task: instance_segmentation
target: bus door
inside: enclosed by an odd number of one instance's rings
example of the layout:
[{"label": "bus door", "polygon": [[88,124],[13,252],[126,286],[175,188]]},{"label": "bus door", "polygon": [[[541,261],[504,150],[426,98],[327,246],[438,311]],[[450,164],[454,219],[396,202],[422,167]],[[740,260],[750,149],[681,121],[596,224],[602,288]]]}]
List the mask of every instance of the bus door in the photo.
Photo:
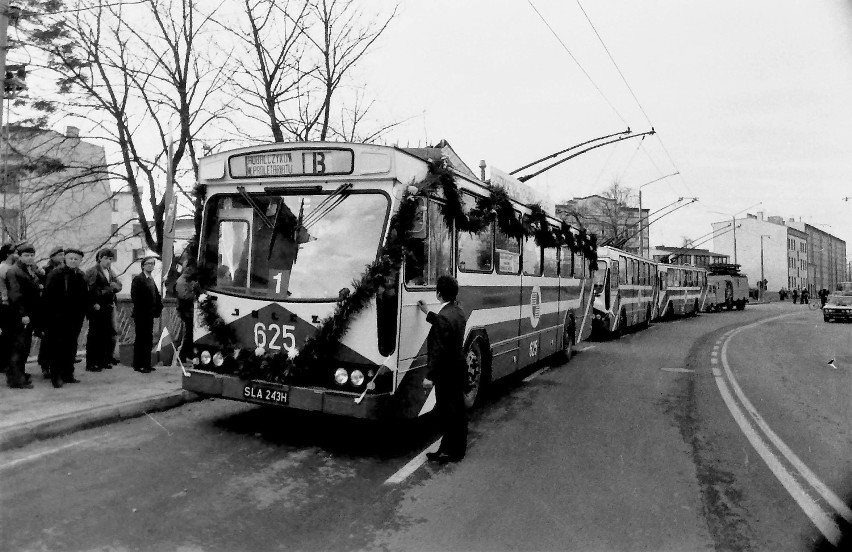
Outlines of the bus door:
[{"label": "bus door", "polygon": [[499,310],[500,316],[496,316],[493,324],[488,327],[488,335],[492,353],[492,378],[497,379],[513,372],[520,367],[521,353],[519,342],[521,313],[523,304],[523,289],[521,285],[521,246],[518,240],[508,236],[495,228],[495,274],[491,275],[495,289],[501,289],[495,305]]}]

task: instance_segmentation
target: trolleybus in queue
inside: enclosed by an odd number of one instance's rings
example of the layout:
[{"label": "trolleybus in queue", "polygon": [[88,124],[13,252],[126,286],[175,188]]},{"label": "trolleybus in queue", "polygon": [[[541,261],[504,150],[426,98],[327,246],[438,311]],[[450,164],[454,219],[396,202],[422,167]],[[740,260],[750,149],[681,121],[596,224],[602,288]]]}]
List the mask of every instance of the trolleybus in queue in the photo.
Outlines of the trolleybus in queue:
[{"label": "trolleybus in queue", "polygon": [[681,315],[696,315],[700,313],[707,295],[707,272],[704,268],[685,265],[658,263],[657,265],[659,288],[656,310],[660,318]]},{"label": "trolleybus in queue", "polygon": [[[422,198],[412,236],[417,244],[417,267],[404,265],[359,314],[348,320],[348,330],[328,354],[328,362],[295,379],[251,377],[240,371],[237,355],[223,355],[221,345],[196,312],[195,345],[198,356],[183,382],[183,388],[209,396],[366,418],[414,417],[432,410],[435,394],[421,388],[426,366],[426,337],[430,326],[417,308],[418,299],[437,309],[434,287],[439,275],[452,274],[460,281],[458,300],[469,316],[464,339],[469,381],[465,401],[471,406],[487,384],[558,352],[566,353],[590,331],[591,273],[583,256],[566,248],[541,248],[531,239],[510,239],[493,223],[475,235],[448,227],[441,213],[442,197]],[[378,256],[406,189],[428,177],[427,158],[456,157],[449,147],[411,149],[351,143],[289,143],[245,148],[211,155],[200,160],[199,183],[206,188],[199,259],[200,266],[217,267],[202,291],[213,301],[221,323],[232,327],[238,349],[253,351],[283,350],[295,355],[344,296],[353,292],[353,283]],[[530,187],[492,168],[491,175],[508,193],[518,213],[529,213],[528,205],[541,202]],[[453,174],[464,202],[470,207],[477,196],[488,195],[490,187],[461,165]],[[560,223],[550,205],[548,220],[554,226]]]},{"label": "trolleybus in queue", "polygon": [[606,334],[620,335],[630,327],[640,325],[648,325],[654,316],[655,295],[657,291],[657,279],[656,262],[610,246],[598,247],[598,269],[595,274],[595,289],[594,318],[595,328]]}]

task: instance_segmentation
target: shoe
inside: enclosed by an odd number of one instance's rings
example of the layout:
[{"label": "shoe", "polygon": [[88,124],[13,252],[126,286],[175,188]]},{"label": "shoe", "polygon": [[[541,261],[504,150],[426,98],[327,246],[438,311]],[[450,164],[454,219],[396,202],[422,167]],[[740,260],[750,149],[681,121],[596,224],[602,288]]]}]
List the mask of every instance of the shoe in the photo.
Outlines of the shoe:
[{"label": "shoe", "polygon": [[79,383],[82,381],[73,377],[69,379],[62,380],[63,382],[69,384],[74,384]]},{"label": "shoe", "polygon": [[62,388],[63,386],[63,382],[61,379],[57,378],[51,378],[51,381],[54,388]]},{"label": "shoe", "polygon": [[29,384],[32,380],[32,376],[29,374],[25,373],[23,376],[25,381]]},{"label": "shoe", "polygon": [[116,358],[112,358],[111,363],[113,365],[117,365],[121,363],[120,359]]},{"label": "shoe", "polygon": [[113,368],[113,364],[112,363],[108,363],[101,368],[104,369],[111,369]]},{"label": "shoe", "polygon": [[31,389],[33,388],[33,384],[27,381],[24,382],[23,382],[12,384],[8,384],[8,387],[15,389]]},{"label": "shoe", "polygon": [[139,369],[139,372],[147,374],[148,373],[150,373],[154,371],[152,368],[141,368],[143,369]]},{"label": "shoe", "polygon": [[142,370],[142,369],[137,367],[133,367],[133,370],[137,372],[141,372]]},{"label": "shoe", "polygon": [[51,379],[51,376],[49,368],[47,367],[42,366],[41,368],[42,374],[45,379]]},{"label": "shoe", "polygon": [[101,372],[102,370],[102,368],[98,366],[88,366],[84,369],[87,371],[94,372]]}]

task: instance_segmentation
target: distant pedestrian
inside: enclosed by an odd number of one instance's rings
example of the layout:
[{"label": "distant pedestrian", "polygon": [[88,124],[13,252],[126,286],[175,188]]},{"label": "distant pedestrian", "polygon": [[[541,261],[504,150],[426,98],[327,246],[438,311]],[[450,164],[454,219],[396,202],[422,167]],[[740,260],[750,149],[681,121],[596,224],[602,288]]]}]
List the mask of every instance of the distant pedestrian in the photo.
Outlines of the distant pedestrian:
[{"label": "distant pedestrian", "polygon": [[116,332],[113,317],[116,294],[123,288],[121,284],[110,267],[115,256],[110,248],[106,248],[99,251],[96,256],[96,265],[85,272],[86,280],[89,288],[90,300],[90,307],[88,311],[89,324],[86,347],[86,371],[97,372],[106,369],[111,368],[114,363],[114,353],[116,341]]},{"label": "distant pedestrian", "polygon": [[418,301],[418,306],[426,315],[426,319],[431,325],[427,340],[428,368],[423,383],[424,389],[431,389],[434,384],[436,401],[435,407],[443,435],[438,451],[426,454],[429,460],[442,463],[459,461],[465,456],[467,443],[468,423],[464,395],[467,378],[467,370],[463,350],[464,331],[467,317],[456,301],[458,290],[458,282],[450,276],[439,276],[436,285],[437,299],[443,303],[438,313],[430,312],[423,301]]},{"label": "distant pedestrian", "polygon": [[809,293],[807,289],[803,289],[800,296],[800,304],[808,304],[809,302]]},{"label": "distant pedestrian", "polygon": [[786,297],[786,290],[783,288],[782,287],[779,291],[779,300],[781,301],[785,301]]},{"label": "distant pedestrian", "polygon": [[792,291],[792,295],[793,303],[796,305],[799,294],[797,289],[795,289]]},{"label": "distant pedestrian", "polygon": [[16,246],[19,258],[15,265],[7,271],[6,276],[9,291],[10,321],[11,356],[6,376],[8,386],[12,388],[32,388],[31,378],[24,368],[31,348],[33,330],[39,310],[41,288],[34,268],[35,260],[35,249],[30,243],[22,243]]},{"label": "distant pedestrian", "polygon": [[45,331],[46,342],[50,344],[48,355],[51,382],[55,388],[61,388],[64,383],[76,383],[80,381],[74,377],[74,364],[79,336],[87,310],[90,305],[90,297],[85,275],[79,268],[83,258],[83,252],[75,248],[70,248],[65,251],[65,265],[51,270],[48,277],[43,296],[43,304],[48,307],[44,312],[43,327]]},{"label": "distant pedestrian", "polygon": [[[49,363],[49,351],[51,347],[45,327],[34,328],[41,336],[39,347],[38,360],[43,376],[47,379],[51,377]],[[58,246],[51,249],[48,261],[42,268],[42,272],[41,281],[42,285],[46,285],[47,278],[52,271],[65,265],[64,259],[65,251],[63,247]],[[47,307],[43,303],[42,308]],[[42,315],[41,319],[46,320]]]},{"label": "distant pedestrian", "polygon": [[822,288],[819,293],[820,303],[820,308],[823,308],[827,302],[830,292],[826,288]]},{"label": "distant pedestrian", "polygon": [[11,355],[12,340],[11,342],[11,329],[10,325],[11,317],[11,313],[6,275],[8,271],[18,261],[18,256],[14,245],[10,243],[5,243],[0,248],[0,372],[6,373]]},{"label": "distant pedestrian", "polygon": [[181,361],[185,362],[194,358],[193,319],[194,305],[199,293],[199,287],[197,281],[195,281],[196,269],[191,266],[187,266],[183,271],[177,280],[175,286],[175,292],[177,299],[177,310],[183,324],[184,331],[181,348],[179,354]]},{"label": "distant pedestrian", "polygon": [[162,299],[161,294],[152,276],[157,257],[147,256],[140,263],[142,271],[133,278],[131,285],[131,297],[133,305],[133,317],[136,335],[134,345],[133,369],[143,373],[149,373],[154,370],[152,366],[151,357],[153,341],[153,328],[154,320],[160,316],[162,311]]}]

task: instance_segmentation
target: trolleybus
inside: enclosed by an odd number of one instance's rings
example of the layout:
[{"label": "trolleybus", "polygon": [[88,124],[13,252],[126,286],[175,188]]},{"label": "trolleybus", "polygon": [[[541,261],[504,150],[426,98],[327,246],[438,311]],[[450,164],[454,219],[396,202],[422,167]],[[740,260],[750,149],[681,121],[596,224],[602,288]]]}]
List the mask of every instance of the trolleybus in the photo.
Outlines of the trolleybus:
[{"label": "trolleybus", "polygon": [[[416,304],[422,299],[435,311],[439,308],[434,289],[439,275],[455,275],[460,286],[458,301],[468,315],[464,344],[468,371],[466,405],[473,405],[487,384],[560,351],[570,357],[572,346],[591,332],[592,272],[583,256],[565,247],[540,248],[533,239],[511,239],[493,223],[474,235],[448,226],[440,210],[445,201],[439,192],[421,199],[411,234],[419,263],[403,263],[398,273],[386,280],[367,306],[347,321],[347,330],[324,357],[329,360],[297,378],[268,371],[266,378],[241,372],[238,353],[280,351],[296,356],[307,339],[316,334],[322,322],[353,289],[367,265],[377,260],[390,233],[389,223],[413,185],[428,177],[428,159],[457,158],[449,147],[413,149],[350,143],[288,143],[237,149],[201,158],[198,183],[206,187],[198,267],[214,273],[203,286],[207,306],[213,301],[219,324],[232,328],[238,354],[223,355],[222,347],[196,308],[195,337],[196,358],[182,380],[185,389],[209,396],[362,418],[415,417],[433,409],[435,396],[421,387],[426,368],[426,342],[429,326]],[[529,213],[529,205],[540,202],[530,187],[492,168],[490,185],[481,181],[458,161],[453,174],[464,203],[469,206],[498,184],[507,192],[517,213]],[[548,224],[560,225],[552,205],[546,208]]]},{"label": "trolleybus", "polygon": [[619,335],[631,327],[639,325],[648,326],[655,316],[654,309],[658,292],[656,262],[610,246],[598,247],[598,269],[595,274],[595,289],[594,318],[595,328],[606,334]]},{"label": "trolleybus", "polygon": [[685,265],[678,265],[659,263],[657,266],[659,287],[656,309],[659,318],[688,315],[696,315],[700,313],[707,296],[707,272],[704,268]]}]

